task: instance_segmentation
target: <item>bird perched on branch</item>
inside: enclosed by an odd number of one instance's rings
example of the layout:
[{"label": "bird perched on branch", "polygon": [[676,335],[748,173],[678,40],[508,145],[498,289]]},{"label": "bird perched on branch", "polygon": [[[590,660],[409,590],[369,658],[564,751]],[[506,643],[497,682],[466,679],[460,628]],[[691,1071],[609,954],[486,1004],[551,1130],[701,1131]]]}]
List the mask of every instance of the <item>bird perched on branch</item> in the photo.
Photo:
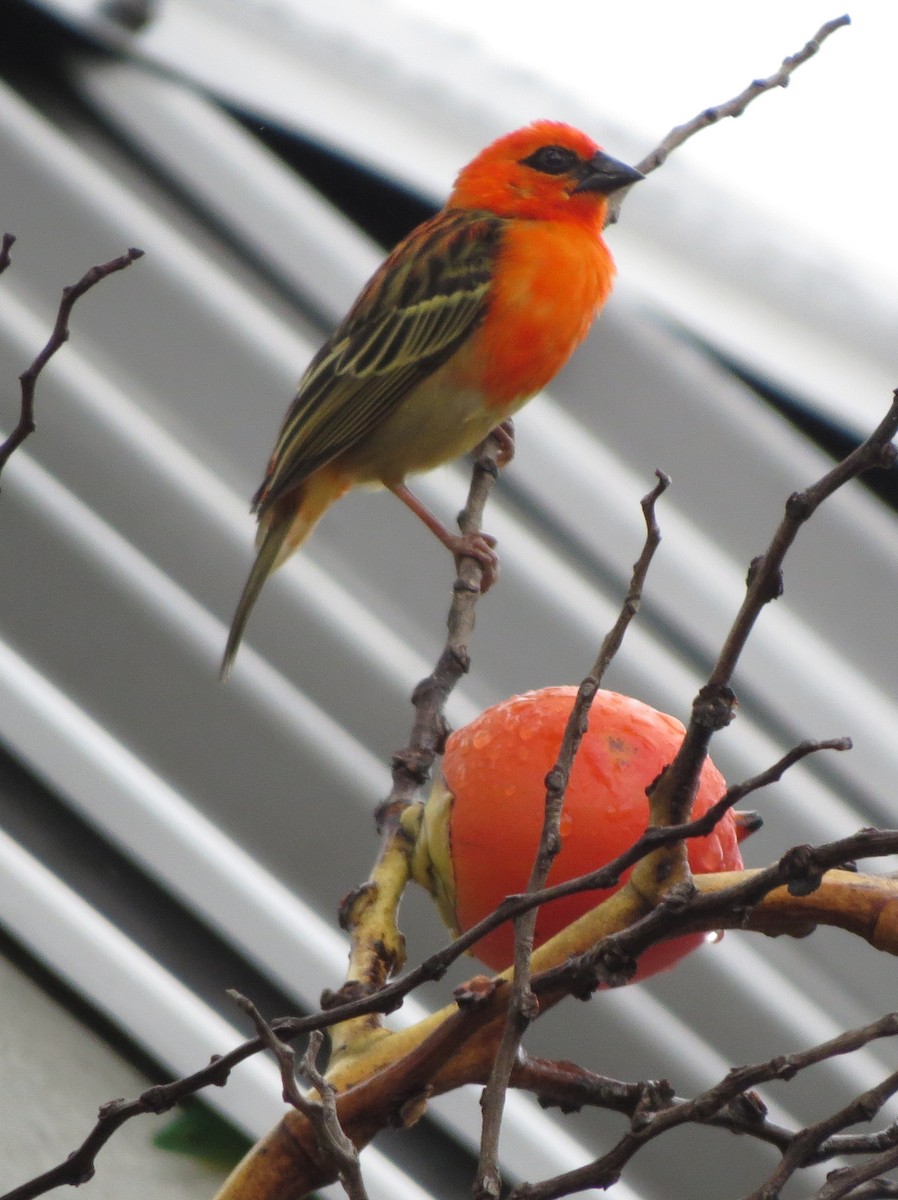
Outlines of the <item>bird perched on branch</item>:
[{"label": "bird perched on branch", "polygon": [[[483,534],[464,536],[450,532],[406,487],[405,476],[434,468],[468,452],[550,382],[585,336],[611,289],[615,265],[601,236],[610,195],[642,178],[638,171],[608,156],[590,137],[566,124],[542,120],[496,140],[461,170],[445,207],[402,240],[363,289],[347,316],[310,362],[284,420],[262,484],[252,502],[259,521],[257,555],[234,616],[222,664],[222,678],[228,674],[252,608],[268,575],[304,542],[328,506],[356,485],[383,484],[409,506],[457,558],[471,554],[484,565],[483,590],[491,584],[497,565],[493,539]],[[507,432],[503,438],[506,461],[513,445]]]}]

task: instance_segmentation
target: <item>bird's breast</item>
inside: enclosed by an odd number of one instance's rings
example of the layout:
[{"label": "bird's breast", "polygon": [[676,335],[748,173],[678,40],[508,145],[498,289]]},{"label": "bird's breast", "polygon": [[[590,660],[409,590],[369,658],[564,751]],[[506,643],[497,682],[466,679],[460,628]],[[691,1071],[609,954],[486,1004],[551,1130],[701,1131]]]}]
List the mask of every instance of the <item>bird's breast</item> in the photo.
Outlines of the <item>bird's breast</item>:
[{"label": "bird's breast", "polygon": [[476,353],[469,357],[483,369],[479,383],[485,397],[499,410],[515,407],[547,385],[586,336],[597,313],[610,293],[615,270],[611,255],[597,231],[575,223],[520,221],[508,227],[497,262],[487,316],[471,342],[476,342]]}]

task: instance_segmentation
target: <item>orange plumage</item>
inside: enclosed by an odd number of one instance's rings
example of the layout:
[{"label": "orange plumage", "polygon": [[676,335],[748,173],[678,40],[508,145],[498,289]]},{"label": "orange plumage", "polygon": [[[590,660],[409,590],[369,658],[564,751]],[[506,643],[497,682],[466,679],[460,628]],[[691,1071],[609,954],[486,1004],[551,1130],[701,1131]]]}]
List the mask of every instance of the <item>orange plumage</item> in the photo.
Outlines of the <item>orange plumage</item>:
[{"label": "orange plumage", "polygon": [[492,538],[453,535],[406,489],[405,476],[430,469],[470,451],[554,377],[584,337],[611,289],[615,266],[601,236],[609,195],[641,178],[637,171],[609,157],[585,134],[561,122],[540,121],[494,141],[460,172],[445,208],[402,240],[367,284],[341,324],[313,358],[286,415],[254,507],[259,516],[258,552],[234,617],[222,665],[222,676],[228,673],[252,607],[268,575],[303,542],[328,506],[356,484],[382,483],[413,509],[457,558],[468,553],[484,562],[487,587],[496,564]]}]

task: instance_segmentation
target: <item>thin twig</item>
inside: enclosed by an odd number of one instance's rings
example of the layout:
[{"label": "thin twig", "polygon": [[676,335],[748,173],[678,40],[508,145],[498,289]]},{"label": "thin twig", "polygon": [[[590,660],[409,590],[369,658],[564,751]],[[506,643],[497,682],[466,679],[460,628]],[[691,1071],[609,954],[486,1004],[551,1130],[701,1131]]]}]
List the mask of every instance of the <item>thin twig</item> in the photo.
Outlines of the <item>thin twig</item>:
[{"label": "thin twig", "polygon": [[[590,1188],[607,1188],[618,1179],[624,1166],[646,1143],[671,1130],[689,1122],[707,1123],[755,1087],[777,1080],[790,1080],[807,1068],[865,1047],[873,1041],[898,1036],[898,1014],[892,1013],[866,1026],[847,1032],[804,1051],[774,1058],[762,1063],[733,1069],[720,1082],[691,1100],[675,1103],[668,1086],[656,1084],[642,1085],[641,1101],[633,1113],[629,1130],[608,1153],[591,1163],[538,1184],[525,1184],[512,1190],[508,1200],[551,1200]],[[872,1116],[898,1086],[897,1073],[845,1108],[812,1128],[814,1132],[805,1139],[808,1130],[802,1130],[791,1139],[781,1164],[793,1159],[795,1164],[780,1184],[799,1167],[809,1165],[823,1141],[867,1112]],[[764,1191],[773,1179],[773,1174],[764,1186],[752,1195],[751,1200],[770,1200],[778,1194],[777,1190]]]},{"label": "thin twig", "polygon": [[[49,1170],[4,1194],[0,1200],[31,1200],[64,1185],[77,1186],[90,1180],[94,1176],[96,1156],[117,1130],[132,1117],[145,1114],[157,1114],[170,1110],[181,1100],[210,1085],[224,1086],[234,1062],[225,1064],[224,1060],[214,1056],[207,1067],[171,1083],[148,1088],[133,1101],[113,1100],[101,1106],[96,1124],[79,1147],[67,1156],[65,1160]],[[255,1039],[252,1050],[239,1056],[239,1061],[262,1048],[261,1039]]]},{"label": "thin twig", "polygon": [[304,1097],[298,1087],[295,1076],[296,1066],[295,1049],[277,1035],[270,1024],[264,1019],[255,1004],[247,997],[234,989],[227,989],[226,994],[252,1021],[264,1046],[270,1050],[276,1059],[280,1071],[282,1086],[282,1096],[285,1102],[304,1112],[312,1106],[313,1102]]},{"label": "thin twig", "polygon": [[[544,820],[539,844],[525,893],[533,896],[544,888],[550,869],[561,847],[559,827],[567,785],[580,744],[587,729],[590,708],[608,666],[619,649],[628,626],[638,612],[643,588],[652,559],[662,537],[655,516],[656,502],[670,484],[669,476],[657,470],[657,485],[641,502],[646,528],[643,549],[634,567],[627,594],[615,623],[604,639],[594,666],[580,686],[568,719],[555,765],[547,777]],[[510,1078],[526,1028],[538,1014],[538,1003],[530,988],[531,960],[538,908],[533,908],[515,918],[515,950],[513,983],[506,1021],[493,1069],[481,1100],[483,1114],[479,1160],[473,1188],[474,1196],[483,1200],[495,1200],[501,1189],[498,1155],[503,1110]]]},{"label": "thin twig", "polygon": [[[860,1121],[869,1121],[898,1090],[898,1071],[891,1074],[878,1085],[860,1094],[837,1112],[797,1132],[777,1167],[760,1186],[747,1196],[744,1200],[772,1200],[779,1195],[789,1179],[815,1156],[821,1144],[839,1131]],[[850,1176],[854,1174],[856,1182],[866,1182],[870,1177],[892,1168],[898,1161],[898,1148],[894,1147],[877,1157],[875,1166],[867,1165],[868,1175],[863,1165],[851,1169],[842,1179],[842,1186],[833,1185],[830,1189],[832,1197],[848,1195],[853,1185]]]},{"label": "thin twig", "polygon": [[[637,164],[637,168],[644,176],[662,166],[671,153],[699,132],[725,118],[735,118],[741,116],[749,105],[765,93],[774,89],[787,87],[794,71],[817,53],[826,39],[838,29],[850,24],[850,17],[846,14],[825,23],[799,52],[784,59],[777,71],[764,79],[756,79],[740,93],[726,102],[707,108],[688,121],[673,128],[652,151]],[[614,224],[618,219],[621,206],[629,188],[614,193],[609,206],[605,224]]]},{"label": "thin twig", "polygon": [[[395,819],[416,797],[419,788],[427,782],[436,756],[441,753],[449,730],[444,714],[445,704],[457,684],[470,668],[468,645],[475,626],[476,605],[479,599],[483,568],[475,558],[466,557],[460,564],[447,621],[447,638],[434,671],[416,686],[412,699],[416,711],[409,746],[396,753],[393,759],[393,787],[389,797],[378,813],[380,823]],[[477,533],[481,528],[485,506],[498,475],[498,460],[506,442],[491,434],[476,452],[467,502],[458,519],[462,534]]]},{"label": "thin twig", "polygon": [[898,1150],[894,1147],[885,1153],[878,1155],[866,1163],[831,1172],[826,1182],[814,1195],[814,1200],[841,1200],[846,1197],[852,1200],[888,1200],[898,1196],[898,1181],[881,1178],[881,1171],[893,1169],[898,1163]]},{"label": "thin twig", "polygon": [[340,1179],[349,1200],[368,1200],[357,1149],[340,1125],[336,1103],[336,1092],[317,1068],[317,1061],[325,1038],[319,1030],[310,1035],[308,1048],[300,1063],[299,1073],[309,1085],[315,1088],[320,1097],[320,1103],[314,1107],[312,1119],[318,1134],[319,1145],[332,1156],[338,1167]]},{"label": "thin twig", "polygon": [[[512,1076],[512,1086],[532,1093],[543,1107],[557,1107],[564,1113],[575,1112],[589,1106],[617,1112],[630,1118],[648,1115],[667,1107],[678,1107],[690,1101],[676,1094],[666,1079],[631,1083],[598,1074],[572,1062],[548,1060],[521,1053]],[[760,1141],[785,1152],[798,1131],[775,1124],[768,1119],[766,1106],[755,1092],[744,1090],[719,1109],[700,1119],[700,1123]],[[806,1166],[814,1165],[840,1157],[879,1153],[898,1145],[898,1121],[870,1134],[858,1135],[836,1134],[819,1145],[817,1151],[807,1159]],[[886,1028],[882,1036],[891,1036],[892,1031]]]},{"label": "thin twig", "polygon": [[324,1039],[321,1031],[314,1031],[310,1036],[308,1048],[300,1064],[300,1074],[319,1092],[319,1101],[303,1094],[296,1080],[296,1056],[293,1047],[281,1039],[270,1024],[264,1019],[253,1002],[234,989],[228,989],[227,994],[238,1007],[251,1018],[260,1038],[275,1057],[281,1074],[283,1098],[307,1118],[316,1131],[317,1143],[321,1153],[331,1159],[350,1200],[368,1200],[361,1172],[357,1149],[341,1128],[337,1114],[335,1092],[317,1070],[316,1061]]},{"label": "thin twig", "polygon": [[[887,414],[869,437],[810,487],[789,497],[783,517],[765,553],[753,562],[749,571],[746,594],[707,682],[696,697],[684,740],[676,757],[652,793],[650,803],[653,824],[679,823],[688,818],[695,786],[713,734],[726,726],[734,717],[735,697],[730,688],[730,682],[748,638],[762,610],[782,593],[782,567],[785,556],[804,525],[823,502],[845,484],[870,469],[892,467],[897,453],[892,440],[898,430],[898,393],[897,389]],[[644,869],[650,860],[643,860]]]},{"label": "thin twig", "polygon": [[[123,255],[103,264],[92,267],[76,284],[64,287],[53,330],[48,341],[29,366],[19,377],[21,388],[20,413],[17,426],[0,446],[0,474],[13,453],[34,430],[34,406],[35,390],[38,378],[49,361],[71,336],[68,324],[74,304],[88,291],[110,275],[124,269],[144,254],[142,250],[131,248]],[[6,263],[0,251],[0,271],[9,262],[8,250],[12,243],[8,234],[3,238],[3,250],[6,254]]]}]

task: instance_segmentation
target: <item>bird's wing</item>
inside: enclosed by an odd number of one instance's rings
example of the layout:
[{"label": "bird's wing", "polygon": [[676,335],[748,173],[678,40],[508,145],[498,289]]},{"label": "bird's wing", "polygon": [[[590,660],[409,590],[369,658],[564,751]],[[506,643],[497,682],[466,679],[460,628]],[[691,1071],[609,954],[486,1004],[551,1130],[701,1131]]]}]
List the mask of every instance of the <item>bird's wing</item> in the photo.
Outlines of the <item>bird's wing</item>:
[{"label": "bird's wing", "polygon": [[446,362],[479,325],[486,313],[493,270],[506,222],[490,213],[449,209],[417,228],[397,247],[365,287],[347,317],[316,355],[300,382],[297,394],[285,418],[262,486],[254,499],[254,507],[264,509],[307,478],[313,471],[357,443],[390,414],[414,386]]}]

